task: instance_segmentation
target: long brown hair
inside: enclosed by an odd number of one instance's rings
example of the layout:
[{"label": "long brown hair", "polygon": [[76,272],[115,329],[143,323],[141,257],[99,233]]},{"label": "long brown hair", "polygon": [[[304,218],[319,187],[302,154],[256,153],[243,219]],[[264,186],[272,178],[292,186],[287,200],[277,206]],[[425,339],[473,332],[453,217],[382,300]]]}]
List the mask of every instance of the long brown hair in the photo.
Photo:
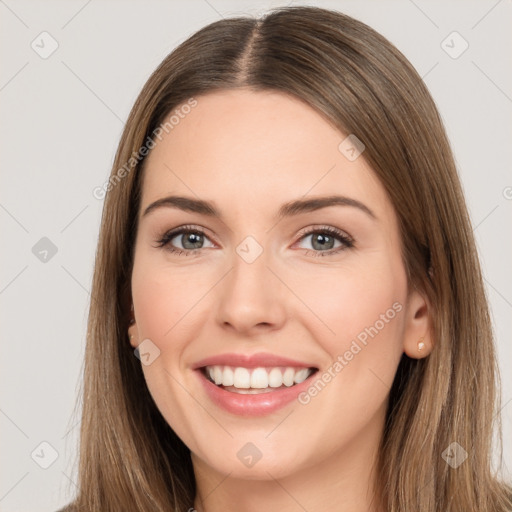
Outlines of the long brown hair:
[{"label": "long brown hair", "polygon": [[[463,194],[444,127],[431,96],[414,68],[390,42],[366,25],[341,13],[312,7],[293,7],[274,10],[261,19],[244,17],[221,20],[206,26],[176,48],[161,64],[146,83],[129,116],[117,152],[105,200],[92,289],[85,360],[79,470],[79,492],[74,504],[81,511],[186,511],[194,504],[195,484],[189,450],[166,423],[149,394],[139,362],[128,342],[130,283],[144,160],[140,151],[171,112],[191,99],[218,89],[240,88],[281,91],[304,100],[344,134],[355,134],[367,147],[363,155],[383,184],[393,204],[400,223],[403,258],[410,286],[422,291],[431,305],[433,350],[428,358],[417,360],[403,355],[391,392],[379,460],[379,479],[386,511],[504,511],[512,507],[511,490],[497,479],[491,467],[493,422],[499,396],[493,336],[478,258]],[[455,441],[469,456],[458,468],[450,467],[442,453]]]}]

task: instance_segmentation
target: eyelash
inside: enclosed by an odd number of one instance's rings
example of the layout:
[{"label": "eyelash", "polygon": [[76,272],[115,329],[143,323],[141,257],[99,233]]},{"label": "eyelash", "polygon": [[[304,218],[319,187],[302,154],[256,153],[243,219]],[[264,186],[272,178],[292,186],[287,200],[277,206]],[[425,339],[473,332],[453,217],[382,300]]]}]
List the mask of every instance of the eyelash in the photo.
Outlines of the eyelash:
[{"label": "eyelash", "polygon": [[[305,249],[307,255],[311,255],[315,257],[322,257],[336,254],[346,249],[354,247],[354,240],[336,228],[329,226],[323,226],[319,227],[309,228],[301,233],[298,242],[307,236],[313,234],[327,234],[344,244],[337,248],[324,251],[317,251]],[[187,256],[196,254],[204,248],[184,250],[170,245],[170,241],[177,236],[190,233],[200,234],[208,238],[206,234],[201,228],[187,225],[166,232],[157,242],[157,248],[165,248],[170,252],[179,256],[184,254]]]},{"label": "eyelash", "polygon": [[310,255],[316,257],[322,257],[329,256],[340,253],[342,251],[354,247],[354,240],[346,234],[338,229],[331,226],[323,226],[319,227],[308,228],[300,233],[298,241],[303,239],[312,234],[325,234],[331,236],[341,242],[341,246],[337,248],[324,251],[318,251],[307,249],[303,249],[306,251],[305,255]]}]

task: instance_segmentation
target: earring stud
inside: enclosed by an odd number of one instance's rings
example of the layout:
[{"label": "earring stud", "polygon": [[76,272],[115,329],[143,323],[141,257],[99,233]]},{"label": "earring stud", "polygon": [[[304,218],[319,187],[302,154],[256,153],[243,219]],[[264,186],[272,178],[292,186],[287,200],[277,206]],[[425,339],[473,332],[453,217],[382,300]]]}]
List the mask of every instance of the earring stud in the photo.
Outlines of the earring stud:
[{"label": "earring stud", "polygon": [[418,343],[418,351],[422,351],[425,347],[425,343],[423,341],[424,338],[423,337],[421,338],[420,339]]}]

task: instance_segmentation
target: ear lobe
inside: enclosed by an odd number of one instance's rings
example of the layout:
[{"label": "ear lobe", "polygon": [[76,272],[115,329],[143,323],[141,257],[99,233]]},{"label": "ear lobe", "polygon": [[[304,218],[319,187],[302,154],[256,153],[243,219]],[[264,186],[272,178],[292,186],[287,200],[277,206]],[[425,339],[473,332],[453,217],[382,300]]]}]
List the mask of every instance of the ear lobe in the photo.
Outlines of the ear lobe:
[{"label": "ear lobe", "polygon": [[138,344],[138,332],[137,327],[135,323],[131,324],[128,330],[129,343],[134,349],[137,348]]},{"label": "ear lobe", "polygon": [[403,343],[403,349],[407,356],[417,359],[423,358],[429,355],[433,348],[433,340],[431,336],[431,309],[427,299],[415,289],[410,295],[407,302]]},{"label": "ear lobe", "polygon": [[130,318],[128,332],[128,336],[130,344],[135,349],[138,345],[138,334],[135,320],[134,311],[134,306],[132,301],[130,308],[130,315],[129,313]]}]

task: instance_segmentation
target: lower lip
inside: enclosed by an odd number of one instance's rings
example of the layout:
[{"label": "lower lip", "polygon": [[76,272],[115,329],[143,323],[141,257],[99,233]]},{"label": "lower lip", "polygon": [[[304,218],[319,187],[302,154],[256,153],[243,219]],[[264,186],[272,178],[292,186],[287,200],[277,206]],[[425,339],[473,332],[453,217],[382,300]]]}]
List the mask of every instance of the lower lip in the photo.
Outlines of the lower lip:
[{"label": "lower lip", "polygon": [[231,413],[242,416],[263,416],[271,413],[285,406],[297,398],[299,394],[307,389],[310,384],[310,379],[316,372],[309,376],[306,380],[299,384],[269,392],[265,392],[257,394],[244,394],[228,391],[216,385],[206,378],[200,369],[196,371],[209,398],[217,405]]}]

